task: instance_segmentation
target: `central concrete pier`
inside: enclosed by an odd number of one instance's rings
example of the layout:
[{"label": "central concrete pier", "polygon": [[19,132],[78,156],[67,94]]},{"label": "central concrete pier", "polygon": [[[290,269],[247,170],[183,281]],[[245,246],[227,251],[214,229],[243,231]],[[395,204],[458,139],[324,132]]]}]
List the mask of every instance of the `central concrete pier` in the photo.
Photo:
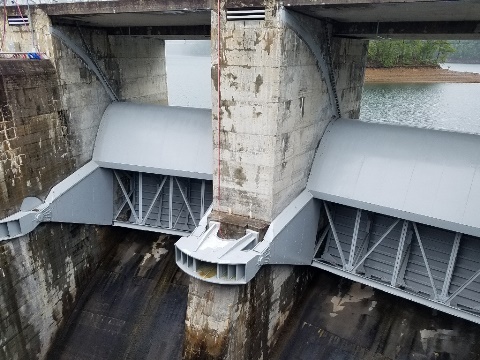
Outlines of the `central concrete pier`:
[{"label": "central concrete pier", "polygon": [[[248,219],[262,220],[267,226],[305,187],[317,145],[330,120],[340,117],[358,117],[367,51],[367,41],[333,38],[331,24],[301,14],[288,12],[275,1],[266,2],[264,21],[227,21],[226,10],[232,5],[222,0],[220,11],[215,7],[212,11],[212,103],[215,168],[214,173],[214,211],[226,233],[236,223],[248,223]],[[269,358],[286,320],[308,284],[311,276],[309,271],[301,267],[264,265],[251,283],[237,286],[225,286],[210,284],[191,278],[186,323],[186,343],[184,357],[188,359],[218,358],[233,359],[254,359]],[[236,238],[246,235],[244,229]]]}]

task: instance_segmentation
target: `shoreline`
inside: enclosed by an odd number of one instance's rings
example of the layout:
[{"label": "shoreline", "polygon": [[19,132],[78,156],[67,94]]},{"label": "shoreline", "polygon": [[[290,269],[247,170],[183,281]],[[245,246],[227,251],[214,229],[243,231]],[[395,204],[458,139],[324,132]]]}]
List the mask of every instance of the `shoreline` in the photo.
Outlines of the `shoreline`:
[{"label": "shoreline", "polygon": [[430,67],[396,67],[392,68],[366,68],[365,77],[365,83],[480,83],[480,74],[467,72],[459,72],[446,69]]}]

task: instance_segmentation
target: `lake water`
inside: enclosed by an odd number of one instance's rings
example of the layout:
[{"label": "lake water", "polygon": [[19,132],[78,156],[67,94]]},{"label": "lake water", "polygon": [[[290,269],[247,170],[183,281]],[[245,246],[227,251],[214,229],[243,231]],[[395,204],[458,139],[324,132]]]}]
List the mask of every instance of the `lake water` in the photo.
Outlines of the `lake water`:
[{"label": "lake water", "polygon": [[[480,134],[480,84],[437,83],[433,84],[365,84],[362,99],[360,119],[364,121],[391,123],[417,127],[422,127],[461,132]],[[480,64],[444,64],[443,67],[458,71],[476,72],[480,74]]]},{"label": "lake water", "polygon": [[[480,134],[480,84],[435,83],[437,84],[365,84],[363,92],[360,119],[364,121],[392,123],[408,126],[421,127]],[[186,106],[204,108],[211,108],[211,65],[209,41],[166,41],[166,50],[167,81],[169,98],[169,104],[173,106]],[[480,72],[480,64],[443,64],[443,68],[449,68],[456,71]]]}]

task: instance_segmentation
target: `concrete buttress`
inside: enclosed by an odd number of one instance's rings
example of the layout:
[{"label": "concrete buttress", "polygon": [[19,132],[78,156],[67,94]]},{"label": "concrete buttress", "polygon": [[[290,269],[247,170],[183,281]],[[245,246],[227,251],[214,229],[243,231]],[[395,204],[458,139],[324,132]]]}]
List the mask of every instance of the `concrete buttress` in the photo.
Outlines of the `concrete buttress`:
[{"label": "concrete buttress", "polygon": [[[262,2],[265,7],[265,20],[227,21],[226,10],[244,6],[234,1],[220,1],[220,19],[216,2],[212,2],[212,112],[214,147],[214,212],[220,219],[222,213],[229,214],[221,224],[225,230],[231,233],[235,222],[232,217],[251,218],[268,224],[294,199],[304,190],[318,143],[328,123],[339,117],[358,117],[366,59],[367,45],[366,41],[332,38],[330,24],[299,14],[287,14],[284,8],[274,0]],[[309,272],[290,266],[265,265],[250,284],[237,286],[225,286],[207,283],[191,278],[186,323],[186,339],[184,355],[188,359],[253,359],[268,358],[285,322],[309,280]],[[220,82],[218,76],[220,66]]]}]

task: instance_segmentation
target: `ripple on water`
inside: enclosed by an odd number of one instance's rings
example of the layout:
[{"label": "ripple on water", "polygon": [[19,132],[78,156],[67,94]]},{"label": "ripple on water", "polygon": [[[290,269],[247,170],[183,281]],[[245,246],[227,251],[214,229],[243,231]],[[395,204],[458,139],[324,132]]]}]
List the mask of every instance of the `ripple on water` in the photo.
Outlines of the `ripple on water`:
[{"label": "ripple on water", "polygon": [[417,127],[480,134],[480,84],[460,83],[436,83],[434,84],[366,84],[364,88],[361,109],[360,119],[364,121],[396,124]]}]

